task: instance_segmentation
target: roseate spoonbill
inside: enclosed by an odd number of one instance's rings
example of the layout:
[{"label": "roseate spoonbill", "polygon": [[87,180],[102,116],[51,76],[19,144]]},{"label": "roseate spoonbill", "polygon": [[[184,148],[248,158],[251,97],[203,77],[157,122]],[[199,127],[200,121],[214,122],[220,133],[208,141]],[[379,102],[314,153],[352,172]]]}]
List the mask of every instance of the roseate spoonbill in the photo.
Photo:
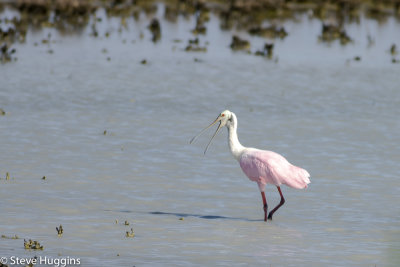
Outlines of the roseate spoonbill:
[{"label": "roseate spoonbill", "polygon": [[[264,221],[271,220],[273,215],[285,202],[280,186],[284,184],[290,187],[299,189],[306,188],[310,181],[309,179],[310,175],[306,170],[291,164],[282,156],[272,151],[261,150],[254,148],[248,148],[241,145],[238,139],[237,132],[237,126],[238,124],[236,115],[228,110],[224,110],[217,118],[217,119],[204,129],[189,142],[191,143],[206,130],[218,122],[220,123],[216,131],[209,142],[203,154],[205,154],[211,142],[218,132],[223,126],[227,126],[229,136],[228,137],[228,141],[231,152],[234,157],[239,163],[243,171],[251,181],[257,182],[262,197],[264,213]],[[272,184],[276,186],[281,198],[280,202],[275,208],[271,210],[267,217],[268,207],[265,195],[265,190],[266,184]]]}]

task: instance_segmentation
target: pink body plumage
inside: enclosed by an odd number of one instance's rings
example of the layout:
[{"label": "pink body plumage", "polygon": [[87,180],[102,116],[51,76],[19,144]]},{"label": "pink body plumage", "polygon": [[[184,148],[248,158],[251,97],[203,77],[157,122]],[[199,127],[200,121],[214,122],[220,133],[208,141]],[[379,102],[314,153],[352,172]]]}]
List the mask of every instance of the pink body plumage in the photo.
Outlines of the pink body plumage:
[{"label": "pink body plumage", "polygon": [[310,182],[309,178],[310,176],[307,171],[288,162],[283,156],[271,151],[262,150],[251,148],[246,148],[240,156],[239,161],[241,168],[250,180],[257,182],[261,192],[264,192],[266,184],[271,184],[278,186],[284,184],[290,187],[299,189],[306,188]]}]

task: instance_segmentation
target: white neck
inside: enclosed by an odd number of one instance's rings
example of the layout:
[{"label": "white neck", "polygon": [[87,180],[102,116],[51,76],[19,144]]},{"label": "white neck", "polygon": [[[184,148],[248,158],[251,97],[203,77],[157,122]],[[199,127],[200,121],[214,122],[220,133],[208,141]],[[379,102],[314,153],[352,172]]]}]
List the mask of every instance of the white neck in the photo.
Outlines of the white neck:
[{"label": "white neck", "polygon": [[239,160],[244,148],[240,143],[238,139],[237,132],[237,119],[235,114],[233,112],[232,114],[232,123],[231,123],[227,126],[228,128],[229,137],[228,138],[229,146],[232,154],[236,160]]}]

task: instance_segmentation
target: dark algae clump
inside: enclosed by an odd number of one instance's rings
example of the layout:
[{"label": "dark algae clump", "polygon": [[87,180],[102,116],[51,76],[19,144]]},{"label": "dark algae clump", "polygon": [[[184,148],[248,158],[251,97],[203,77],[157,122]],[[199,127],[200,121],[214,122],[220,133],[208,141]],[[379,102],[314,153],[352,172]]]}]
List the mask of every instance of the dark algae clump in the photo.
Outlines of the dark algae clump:
[{"label": "dark algae clump", "polygon": [[[17,59],[12,55],[15,54],[16,50],[17,49],[11,48],[5,43],[0,47],[0,62],[3,63],[9,62]],[[0,115],[5,115],[5,114],[3,110],[0,110]]]},{"label": "dark algae clump", "polygon": [[36,241],[29,239],[28,241],[24,239],[24,247],[25,249],[38,250],[43,250],[43,246],[37,241]]},{"label": "dark algae clump", "polygon": [[352,42],[352,40],[348,35],[344,29],[340,26],[332,24],[323,24],[322,27],[322,31],[320,37],[319,37],[321,41],[326,42],[333,42],[331,41],[339,40],[342,45],[345,45],[351,42]]},{"label": "dark algae clump", "polygon": [[148,27],[150,31],[151,31],[153,36],[152,39],[153,42],[157,42],[161,37],[161,28],[160,23],[158,19],[153,19]]},{"label": "dark algae clump", "polygon": [[126,231],[126,237],[128,237],[129,239],[129,237],[133,238],[135,235],[134,230],[133,232],[133,228],[129,229],[132,231],[128,232],[130,231]]},{"label": "dark algae clump", "polygon": [[59,227],[56,227],[56,230],[59,237],[62,237],[63,233],[63,228],[61,224]]},{"label": "dark algae clump", "polygon": [[243,50],[248,51],[250,50],[250,42],[248,40],[242,39],[239,36],[235,35],[232,37],[232,41],[230,45],[231,49],[235,51],[239,50]]},{"label": "dark algae clump", "polygon": [[185,49],[185,51],[190,52],[205,52],[207,51],[207,47],[203,46],[200,45],[199,37],[194,39],[190,39],[188,40],[188,44]]},{"label": "dark algae clump", "polygon": [[273,54],[273,52],[274,44],[272,43],[266,43],[264,46],[263,50],[259,51],[261,50],[256,51],[255,55],[262,56],[264,56],[268,58],[272,58]]}]

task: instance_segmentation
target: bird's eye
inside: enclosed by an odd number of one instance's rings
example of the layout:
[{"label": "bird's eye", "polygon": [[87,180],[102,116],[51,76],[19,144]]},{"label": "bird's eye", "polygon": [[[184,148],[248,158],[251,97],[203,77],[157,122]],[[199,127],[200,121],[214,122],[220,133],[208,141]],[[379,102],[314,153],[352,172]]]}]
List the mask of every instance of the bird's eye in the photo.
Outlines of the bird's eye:
[{"label": "bird's eye", "polygon": [[221,114],[221,117],[224,117],[225,115],[226,114]]}]

